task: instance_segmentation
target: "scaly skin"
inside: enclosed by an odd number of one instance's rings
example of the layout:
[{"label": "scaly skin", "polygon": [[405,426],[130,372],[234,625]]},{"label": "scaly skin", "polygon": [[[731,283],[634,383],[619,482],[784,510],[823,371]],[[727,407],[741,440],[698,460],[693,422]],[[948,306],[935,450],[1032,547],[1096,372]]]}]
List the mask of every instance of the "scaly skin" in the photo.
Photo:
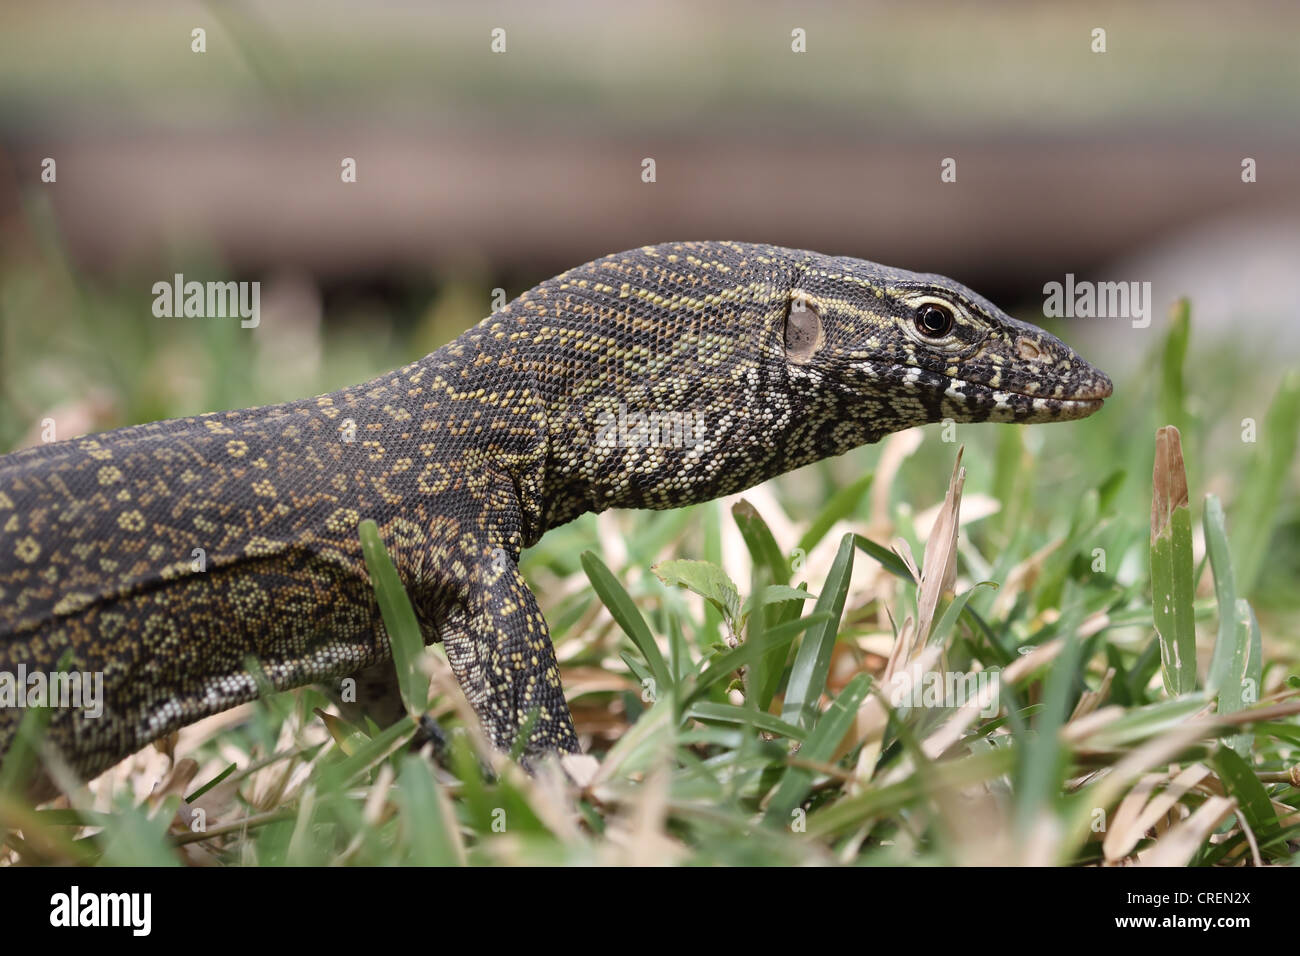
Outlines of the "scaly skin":
[{"label": "scaly skin", "polygon": [[[104,672],[105,714],[92,720],[76,710],[56,710],[48,733],[75,771],[90,777],[163,734],[257,696],[250,656],[278,689],[338,679],[389,660],[388,642],[362,559],[356,525],[374,518],[414,604],[427,640],[443,640],[455,674],[496,746],[508,747],[532,708],[540,709],[527,751],[579,750],[545,621],[516,567],[520,549],[584,512],[616,507],[672,508],[713,499],[910,426],[943,420],[1041,422],[1083,418],[1112,391],[1109,380],[1048,333],[1012,319],[956,281],[763,244],[669,243],[607,256],[542,283],[430,356],[374,380],[310,400],[138,426],[22,451],[0,458],[0,672],[53,670],[68,651],[68,670]],[[23,711],[0,707],[0,753],[7,749]]]}]

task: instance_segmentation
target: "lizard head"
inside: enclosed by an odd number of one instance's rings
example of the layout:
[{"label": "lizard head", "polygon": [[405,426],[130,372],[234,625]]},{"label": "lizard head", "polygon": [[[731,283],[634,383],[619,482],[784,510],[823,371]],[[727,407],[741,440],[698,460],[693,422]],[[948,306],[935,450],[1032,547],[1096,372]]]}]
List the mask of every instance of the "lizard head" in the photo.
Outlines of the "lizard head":
[{"label": "lizard head", "polygon": [[687,242],[645,247],[597,259],[546,282],[498,311],[469,336],[493,364],[524,368],[546,435],[544,459],[528,460],[547,510],[532,527],[549,528],[580,513],[614,507],[675,507],[732,493],[805,464],[844,452],[910,426],[945,420],[1032,423],[1080,418],[1096,410],[1111,392],[1110,381],[1055,337],[1010,317],[971,290],[945,277],[902,271],[859,260],[767,245],[726,242]]},{"label": "lizard head", "polygon": [[1012,318],[965,286],[941,275],[912,273],[853,259],[817,257],[796,270],[784,325],[786,360],[795,386],[835,391],[845,412],[864,411],[887,430],[938,421],[1036,423],[1080,419],[1098,410],[1112,391],[1110,379],[1049,332]]}]

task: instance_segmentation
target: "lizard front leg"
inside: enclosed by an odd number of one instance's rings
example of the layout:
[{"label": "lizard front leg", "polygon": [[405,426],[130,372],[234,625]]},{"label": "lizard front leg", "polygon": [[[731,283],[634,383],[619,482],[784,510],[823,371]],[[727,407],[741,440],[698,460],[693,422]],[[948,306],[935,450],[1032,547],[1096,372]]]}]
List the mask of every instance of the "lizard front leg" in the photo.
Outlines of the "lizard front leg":
[{"label": "lizard front leg", "polygon": [[522,752],[530,756],[550,751],[577,753],[581,751],[560,680],[559,670],[546,622],[517,565],[518,551],[488,543],[474,556],[467,599],[451,611],[442,630],[443,643],[454,674],[496,748],[509,750],[534,710],[538,713]]},{"label": "lizard front leg", "polygon": [[[452,600],[433,613],[439,624],[425,638],[442,642],[456,678],[494,746],[506,751],[513,747],[518,733],[535,707],[539,714],[523,751],[528,755],[547,751],[576,752],[580,750],[560,681],[558,668],[547,627],[537,602],[518,570],[517,560],[502,547],[487,547],[466,556],[465,564],[474,569]],[[396,721],[405,712],[392,659],[353,673],[355,700],[344,703],[335,686],[326,689],[349,718],[357,721],[364,713],[383,727]]]}]

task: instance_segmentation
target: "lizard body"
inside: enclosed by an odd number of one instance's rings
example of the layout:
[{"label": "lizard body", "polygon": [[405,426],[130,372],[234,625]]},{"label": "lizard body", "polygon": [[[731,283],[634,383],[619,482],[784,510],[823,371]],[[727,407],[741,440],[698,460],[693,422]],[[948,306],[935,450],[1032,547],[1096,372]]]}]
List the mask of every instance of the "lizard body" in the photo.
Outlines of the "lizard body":
[{"label": "lizard body", "polygon": [[[544,618],[517,569],[518,554],[548,530],[585,512],[615,507],[669,508],[706,501],[914,425],[943,420],[1033,422],[1075,419],[1094,412],[1112,389],[1109,380],[1050,334],[1013,319],[956,281],[855,260],[763,245],[703,241],[646,247],[601,258],[540,284],[426,358],[367,382],[312,399],[125,428],[0,456],[0,672],[67,669],[104,674],[104,715],[56,709],[47,733],[73,768],[88,777],[182,725],[256,697],[250,656],[277,690],[340,678],[389,660],[388,642],[361,555],[357,523],[374,518],[414,605],[427,641],[442,640],[456,676],[494,743],[507,748],[531,709],[539,710],[527,751],[579,750]],[[23,711],[0,705],[0,755],[10,743]]]}]

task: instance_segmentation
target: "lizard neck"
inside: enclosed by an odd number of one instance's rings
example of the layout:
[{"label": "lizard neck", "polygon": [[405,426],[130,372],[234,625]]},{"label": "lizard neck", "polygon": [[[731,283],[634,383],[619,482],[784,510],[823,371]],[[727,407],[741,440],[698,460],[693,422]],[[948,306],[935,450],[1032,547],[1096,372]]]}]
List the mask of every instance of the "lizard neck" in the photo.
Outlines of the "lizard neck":
[{"label": "lizard neck", "polygon": [[[406,404],[417,423],[412,442],[424,459],[430,459],[430,448],[454,488],[491,487],[493,515],[488,523],[503,538],[499,543],[513,550],[535,544],[545,530],[547,408],[534,371],[524,362],[503,316],[497,312],[455,340],[394,374],[401,375]],[[416,496],[426,494],[417,473],[407,493]]]},{"label": "lizard neck", "polygon": [[524,293],[432,357],[432,370],[446,379],[461,375],[469,385],[490,379],[496,391],[515,390],[508,398],[521,440],[495,452],[515,484],[524,514],[525,544],[584,513],[616,507],[668,509],[705,501],[742,489],[828,453],[798,396],[791,392],[782,334],[793,273],[785,250],[715,244],[707,249],[650,247],[588,263]]}]

